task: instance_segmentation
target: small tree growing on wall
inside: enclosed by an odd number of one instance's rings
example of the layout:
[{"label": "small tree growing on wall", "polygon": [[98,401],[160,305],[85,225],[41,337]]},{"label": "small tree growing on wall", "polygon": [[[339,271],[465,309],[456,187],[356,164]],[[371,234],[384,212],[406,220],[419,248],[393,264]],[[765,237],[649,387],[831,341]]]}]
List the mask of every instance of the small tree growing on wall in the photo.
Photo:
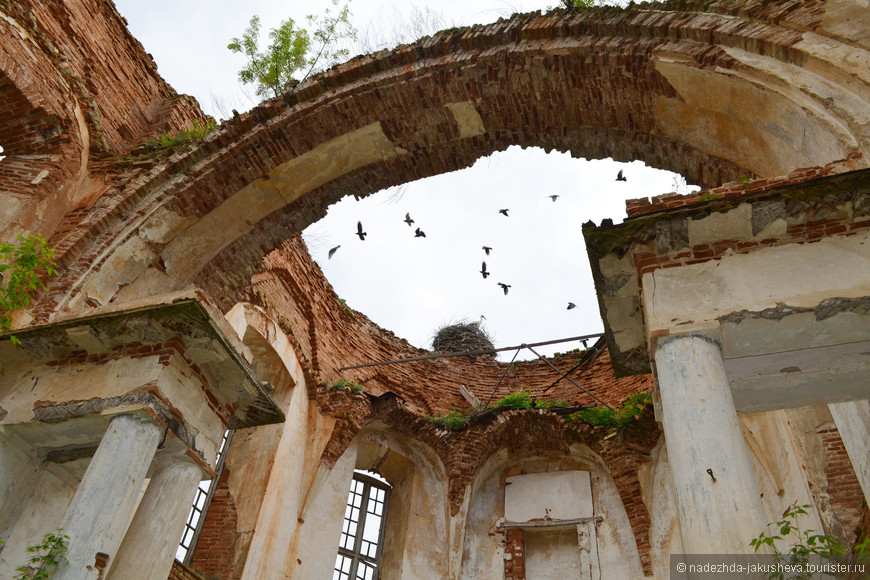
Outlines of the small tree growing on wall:
[{"label": "small tree growing on wall", "polygon": [[[329,8],[321,17],[311,15],[307,17],[310,29],[298,28],[292,19],[284,20],[279,27],[268,32],[271,43],[264,52],[259,52],[260,19],[256,15],[251,18],[248,28],[240,38],[235,38],[227,45],[230,51],[243,54],[247,57],[247,63],[239,72],[239,80],[244,84],[256,84],[256,95],[264,98],[277,97],[284,91],[287,85],[295,80],[301,81],[317,71],[347,59],[350,50],[338,47],[341,41],[355,39],[357,31],[349,21],[350,14],[348,4],[339,9],[339,0],[332,0],[337,13],[333,14]],[[305,71],[301,79],[294,76],[301,71]]]},{"label": "small tree growing on wall", "polygon": [[[12,324],[12,317],[15,312],[29,306],[34,293],[46,287],[39,273],[49,276],[56,274],[54,258],[54,249],[48,247],[45,239],[39,234],[30,234],[26,236],[18,235],[16,242],[0,242],[0,332],[11,330]],[[20,342],[12,335],[10,340],[16,344]]]}]

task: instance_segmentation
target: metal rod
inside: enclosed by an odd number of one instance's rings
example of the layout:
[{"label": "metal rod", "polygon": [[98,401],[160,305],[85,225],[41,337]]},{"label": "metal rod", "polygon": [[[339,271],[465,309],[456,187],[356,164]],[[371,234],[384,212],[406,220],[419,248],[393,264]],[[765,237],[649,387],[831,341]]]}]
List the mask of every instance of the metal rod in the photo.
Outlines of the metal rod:
[{"label": "metal rod", "polygon": [[522,345],[536,355],[541,360],[560,374],[567,380],[588,394],[597,401],[612,411],[613,411],[613,408],[585,388],[580,385],[569,377],[565,376],[560,369],[551,363],[535,351],[532,347],[532,345]]},{"label": "metal rod", "polygon": [[520,349],[517,349],[509,364],[505,368],[504,372],[500,378],[496,386],[493,390],[485,405],[488,407],[499,387],[506,375],[510,370],[514,362],[520,351]]},{"label": "metal rod", "polygon": [[584,373],[597,359],[606,346],[603,342],[597,342],[590,349],[592,352],[585,357],[580,359],[576,364],[542,391],[542,393],[546,393],[550,389],[560,382],[563,379],[582,366],[580,370],[577,374],[577,378]]},{"label": "metal rod", "polygon": [[496,349],[487,349],[471,351],[444,353],[435,353],[416,357],[369,363],[343,367],[338,369],[339,372],[349,370],[368,367],[419,361],[440,358],[445,358],[461,356],[471,356],[483,354],[491,354],[504,351],[512,350],[516,350],[533,346],[542,346],[586,339],[597,338],[604,335],[602,333],[596,333],[574,337],[534,343],[530,345],[525,344],[518,346],[504,347]]},{"label": "metal rod", "polygon": [[564,520],[535,521],[533,522],[517,522],[505,521],[497,523],[497,527],[502,529],[521,528],[534,528],[553,527],[575,525],[591,522],[599,522],[603,521],[603,516],[594,516]]}]

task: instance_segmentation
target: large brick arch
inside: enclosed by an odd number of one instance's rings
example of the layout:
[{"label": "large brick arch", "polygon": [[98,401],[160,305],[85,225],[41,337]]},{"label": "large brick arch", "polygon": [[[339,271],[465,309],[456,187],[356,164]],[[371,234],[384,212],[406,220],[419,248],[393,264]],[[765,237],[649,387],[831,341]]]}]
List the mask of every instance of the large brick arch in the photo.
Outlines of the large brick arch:
[{"label": "large brick arch", "polygon": [[357,59],[309,81],[227,124],[201,145],[175,155],[143,177],[108,192],[98,210],[60,241],[66,273],[37,312],[44,319],[59,311],[78,310],[199,285],[229,308],[266,252],[322,215],[326,206],[348,193],[363,196],[392,185],[470,166],[478,157],[516,145],[571,151],[575,156],[641,159],[654,166],[675,170],[706,187],[748,175],[781,176],[798,167],[822,165],[858,150],[870,159],[870,131],[866,122],[870,80],[866,39],[850,42],[832,19],[845,2],[722,2],[704,3],[708,12],[697,12],[694,3],[673,2],[663,6],[521,15],[489,25],[442,33],[409,46]]}]

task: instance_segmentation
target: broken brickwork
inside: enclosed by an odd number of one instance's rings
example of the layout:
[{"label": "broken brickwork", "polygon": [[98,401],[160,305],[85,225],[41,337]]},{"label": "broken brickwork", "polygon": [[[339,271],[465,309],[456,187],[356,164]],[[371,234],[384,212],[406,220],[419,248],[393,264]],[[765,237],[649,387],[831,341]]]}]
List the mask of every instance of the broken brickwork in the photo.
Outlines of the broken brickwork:
[{"label": "broken brickwork", "polygon": [[[112,3],[95,0],[70,0],[63,2],[6,2],[0,8],[0,90],[4,96],[0,105],[0,143],[6,157],[0,165],[0,181],[9,196],[0,215],[0,228],[40,232],[49,239],[68,213],[74,221],[84,221],[89,212],[93,220],[94,201],[108,189],[101,168],[89,166],[97,157],[125,154],[144,141],[205,119],[194,98],[178,95],[156,72],[156,65],[129,31]],[[96,180],[81,179],[91,174]]]},{"label": "broken brickwork", "polygon": [[[446,470],[448,511],[459,514],[478,469],[498,451],[556,457],[579,445],[595,454],[614,482],[636,542],[644,574],[652,573],[650,508],[644,502],[642,477],[662,436],[649,410],[625,433],[573,423],[554,411],[494,409],[478,414],[464,430],[450,433],[427,419],[471,405],[458,393],[462,384],[486,404],[523,389],[536,398],[584,407],[597,401],[539,361],[519,362],[512,368],[489,357],[441,359],[344,371],[338,369],[356,363],[416,356],[422,352],[341,304],[296,235],[324,214],[328,206],[349,191],[361,196],[417,179],[468,167],[481,157],[514,145],[569,152],[575,156],[645,161],[650,165],[675,170],[706,189],[700,194],[628,203],[632,219],[702,205],[715,212],[720,204],[752,203],[753,229],[785,215],[797,216],[781,240],[738,241],[685,249],[682,223],[663,223],[636,258],[637,274],[750,249],[746,244],[801,242],[868,227],[868,209],[859,198],[845,217],[825,201],[849,202],[844,191],[780,207],[760,198],[768,191],[852,171],[851,180],[868,164],[867,134],[847,99],[866,76],[828,46],[842,36],[829,28],[831,1],[674,2],[520,15],[491,24],[446,31],[411,45],[358,58],[318,76],[228,122],[200,142],[155,154],[136,145],[204,118],[194,100],[177,94],[157,75],[153,62],[131,35],[109,1],[77,0],[55,3],[29,1],[0,4],[0,143],[6,151],[0,172],[8,202],[0,211],[0,229],[8,239],[16,231],[41,231],[57,249],[61,273],[33,309],[39,323],[88,313],[92,308],[138,301],[193,285],[224,313],[243,298],[259,306],[282,327],[300,361],[312,413],[331,421],[319,462],[330,468],[373,420],[433,451]],[[740,118],[741,106],[722,111],[688,88],[712,82],[752,98],[767,68],[824,80],[824,90],[795,95],[766,90],[761,101],[767,112],[793,106],[807,123],[798,148],[776,135],[780,119]],[[230,467],[219,482],[193,561],[209,575],[239,578],[254,530],[238,528],[243,505],[231,494]],[[650,374],[617,378],[609,355],[577,350],[552,357],[551,362],[612,407],[654,386]],[[849,526],[857,518],[854,475],[843,469],[842,442],[836,432],[824,431],[829,489],[838,517]],[[505,545],[507,577],[524,578],[521,531]],[[330,384],[343,377],[361,384],[366,392],[333,391]],[[105,360],[74,352],[66,363],[98,365]],[[761,141],[763,157],[745,153],[742,146]],[[293,190],[275,190],[276,184],[290,174]],[[714,127],[711,135],[691,135],[695,126]],[[338,153],[340,170],[321,176]],[[830,124],[839,124],[842,134],[831,138]]]},{"label": "broken brickwork", "polygon": [[[650,461],[650,454],[661,435],[649,411],[641,422],[619,438],[605,436],[613,431],[566,421],[551,411],[494,409],[477,416],[468,428],[454,433],[439,428],[427,419],[455,408],[467,409],[471,406],[459,395],[458,384],[466,384],[482,401],[498,399],[517,390],[530,390],[536,398],[547,400],[563,399],[578,405],[596,404],[595,400],[539,361],[517,361],[498,389],[493,389],[510,365],[485,357],[440,359],[339,372],[338,367],[359,361],[388,360],[424,353],[341,304],[298,237],[267,257],[268,269],[255,276],[251,299],[269,312],[296,345],[307,376],[320,379],[308,384],[309,397],[323,414],[338,420],[320,459],[326,466],[333,465],[367,423],[376,420],[388,425],[391,431],[422,443],[435,452],[447,470],[450,513],[456,515],[480,465],[502,448],[513,454],[525,452],[567,454],[570,445],[581,442],[600,455],[611,472],[638,544],[643,569],[649,572],[650,522],[648,508],[644,505],[637,471]],[[583,373],[571,377],[614,407],[636,392],[647,392],[653,387],[650,375],[616,379],[605,350]],[[576,363],[582,352],[554,356],[550,361],[567,372]],[[330,389],[331,383],[343,377],[362,385],[364,393]],[[195,552],[205,559],[210,550],[199,545]]]},{"label": "broken brickwork", "polygon": [[504,576],[505,580],[526,580],[525,554],[525,541],[523,529],[507,529],[504,534]]},{"label": "broken brickwork", "polygon": [[[73,210],[58,236],[51,236],[64,272],[35,312],[41,321],[51,317],[57,310],[86,308],[117,299],[139,297],[146,290],[163,292],[193,282],[231,307],[264,254],[323,215],[326,207],[350,190],[361,196],[419,178],[467,167],[480,157],[512,145],[538,146],[593,158],[642,159],[651,165],[675,170],[707,188],[753,173],[726,156],[716,157],[678,139],[662,136],[663,104],[679,102],[679,95],[658,70],[658,55],[688,63],[700,70],[725,70],[739,66],[729,50],[762,51],[800,67],[807,59],[800,31],[821,29],[823,13],[818,2],[750,3],[713,2],[708,13],[685,11],[682,6],[639,6],[625,11],[610,9],[520,15],[497,23],[442,33],[420,43],[356,59],[300,84],[292,91],[228,122],[200,144],[179,150],[166,159],[118,158],[115,168],[94,167],[118,177],[90,197],[100,196],[100,204]],[[87,290],[86,278],[100,275],[109,249],[138,236],[136,227],[161,207],[187,221],[209,217],[235,194],[294,160],[301,160],[327,144],[373,126],[395,153],[320,183],[305,184],[305,194],[266,215],[237,217],[257,224],[203,254],[178,252],[169,239],[144,241],[153,256],[133,278],[119,283],[120,296]],[[114,153],[143,138],[146,118],[125,129],[135,136],[125,141],[121,124],[108,111],[102,114],[105,139]],[[139,94],[120,91],[116,97],[153,114],[180,103],[173,94],[157,103],[143,103]],[[770,161],[773,174],[793,170]],[[49,236],[62,218],[60,214],[43,232]],[[149,68],[149,59],[139,54],[138,68]],[[148,87],[148,94],[166,94],[161,87]],[[179,122],[192,116],[165,113]],[[100,91],[97,104],[110,98]]]},{"label": "broken brickwork", "polygon": [[817,432],[824,446],[826,458],[825,467],[825,472],[828,482],[827,492],[830,497],[830,503],[837,518],[842,526],[842,531],[849,546],[855,542],[861,521],[864,504],[864,495],[857,477],[842,440],[839,432],[833,423],[827,423],[820,426]]},{"label": "broken brickwork", "polygon": [[[563,378],[543,361],[518,361],[512,366],[484,356],[472,358],[456,357],[338,371],[342,367],[376,361],[386,361],[429,354],[372,323],[364,314],[351,310],[341,303],[319,268],[311,259],[301,239],[297,237],[266,257],[267,270],[254,276],[251,299],[263,305],[298,344],[302,355],[321,382],[330,383],[343,377],[363,385],[367,393],[378,396],[393,392],[405,403],[410,411],[427,416],[438,416],[454,408],[465,409],[471,406],[459,394],[459,385],[465,385],[483,403],[493,403],[509,394],[522,390],[530,391],[533,397],[545,400],[563,400],[573,405],[595,405],[599,403],[588,394]],[[586,352],[581,350],[557,355],[548,360],[580,385],[611,406],[618,406],[634,393],[651,391],[652,376],[616,379],[608,363],[608,355],[604,351],[584,372],[574,369]]]},{"label": "broken brickwork", "polygon": [[174,560],[173,563],[168,580],[203,580],[202,576],[191,570],[182,564],[178,560]]},{"label": "broken brickwork", "polygon": [[207,577],[238,578],[242,571],[234,568],[235,560],[241,538],[237,531],[237,517],[234,501],[227,485],[230,473],[228,469],[224,469],[218,481],[201,530],[191,564],[201,570]]}]

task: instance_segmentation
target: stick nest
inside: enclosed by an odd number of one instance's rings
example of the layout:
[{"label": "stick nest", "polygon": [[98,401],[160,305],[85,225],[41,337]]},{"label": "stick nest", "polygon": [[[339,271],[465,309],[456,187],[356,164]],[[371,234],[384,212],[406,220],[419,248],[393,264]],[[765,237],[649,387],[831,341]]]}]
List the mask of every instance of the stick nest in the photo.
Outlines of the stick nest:
[{"label": "stick nest", "polygon": [[[432,342],[433,350],[440,352],[459,352],[495,349],[490,337],[485,331],[479,328],[477,323],[458,323],[445,326],[438,330],[434,336]],[[490,355],[495,357],[495,352]]]}]

